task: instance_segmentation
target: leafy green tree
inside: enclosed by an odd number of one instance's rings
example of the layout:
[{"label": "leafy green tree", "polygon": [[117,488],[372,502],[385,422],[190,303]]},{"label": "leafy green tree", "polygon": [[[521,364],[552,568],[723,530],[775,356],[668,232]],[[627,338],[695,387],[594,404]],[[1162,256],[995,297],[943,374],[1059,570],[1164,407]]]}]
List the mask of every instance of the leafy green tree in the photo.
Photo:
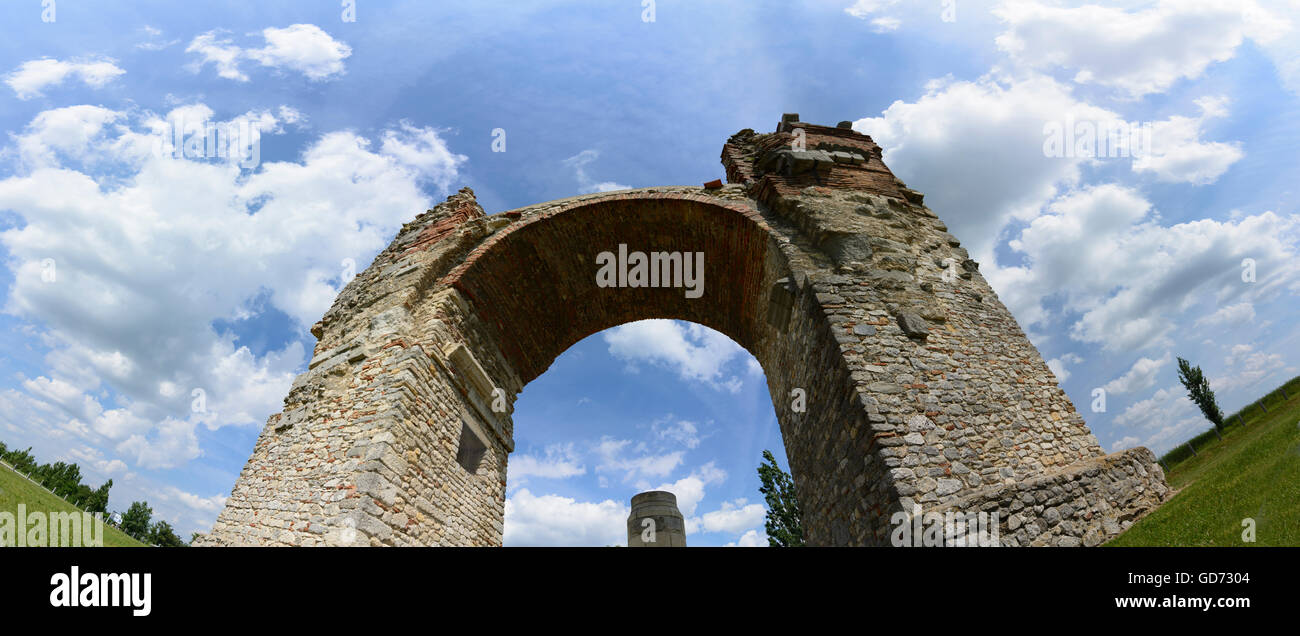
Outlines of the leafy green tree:
[{"label": "leafy green tree", "polygon": [[801,511],[796,495],[792,477],[778,466],[771,452],[764,449],[763,454],[764,461],[757,469],[761,482],[760,491],[764,496],[768,509],[766,514],[765,529],[771,547],[804,547],[804,536],[801,519]]},{"label": "leafy green tree", "polygon": [[5,452],[4,460],[16,469],[24,474],[31,475],[36,469],[35,457],[31,453],[31,446],[25,450],[20,451],[16,450],[10,450]]},{"label": "leafy green tree", "polygon": [[122,515],[120,528],[129,535],[143,541],[148,540],[150,532],[150,523],[152,516],[152,509],[143,501],[132,502],[127,512]]},{"label": "leafy green tree", "polygon": [[154,545],[162,547],[186,547],[187,544],[176,534],[168,522],[164,520],[160,520],[153,524],[149,531],[148,542]]},{"label": "leafy green tree", "polygon": [[1176,359],[1179,367],[1179,379],[1188,392],[1189,397],[1200,409],[1206,419],[1212,422],[1217,430],[1222,430],[1223,424],[1223,415],[1217,403],[1214,393],[1210,388],[1209,383],[1198,366],[1193,367],[1187,360],[1180,357]]},{"label": "leafy green tree", "polygon": [[113,484],[112,480],[108,479],[102,486],[91,493],[84,503],[84,508],[87,512],[96,513],[106,513],[109,499],[109,492]]}]

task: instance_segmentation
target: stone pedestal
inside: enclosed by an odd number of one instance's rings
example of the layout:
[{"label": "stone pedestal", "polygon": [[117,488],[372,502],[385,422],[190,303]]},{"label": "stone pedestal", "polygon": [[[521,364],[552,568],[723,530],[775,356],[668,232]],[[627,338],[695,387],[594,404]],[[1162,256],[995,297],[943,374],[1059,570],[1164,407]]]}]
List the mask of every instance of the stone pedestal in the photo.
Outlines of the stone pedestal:
[{"label": "stone pedestal", "polygon": [[687,547],[685,521],[677,506],[675,494],[664,491],[650,491],[635,495],[631,501],[631,510],[627,521],[628,547]]}]

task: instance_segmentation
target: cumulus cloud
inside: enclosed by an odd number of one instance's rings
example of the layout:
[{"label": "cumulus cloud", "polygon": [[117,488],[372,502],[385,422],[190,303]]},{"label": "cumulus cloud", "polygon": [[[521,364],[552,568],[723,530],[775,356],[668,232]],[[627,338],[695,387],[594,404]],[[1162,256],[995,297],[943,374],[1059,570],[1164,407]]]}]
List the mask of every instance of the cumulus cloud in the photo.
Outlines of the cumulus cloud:
[{"label": "cumulus cloud", "polygon": [[729,542],[723,547],[766,547],[769,545],[767,536],[763,533],[752,529],[747,531],[735,542]]},{"label": "cumulus cloud", "polygon": [[[1170,346],[1176,325],[1172,320],[1206,298],[1218,304],[1247,296],[1267,297],[1294,283],[1300,271],[1296,251],[1300,219],[1267,212],[1224,222],[1208,219],[1165,226],[1159,223],[1150,203],[1134,190],[1113,183],[1074,190],[1049,204],[1047,213],[1033,220],[1008,245],[1025,256],[1025,266],[988,268],[987,276],[1021,323],[1040,322],[1051,316],[1043,301],[1054,296],[1062,300],[1066,311],[1079,316],[1070,327],[1071,338],[1117,351]],[[1271,264],[1256,283],[1243,284],[1241,264],[1246,257]]]},{"label": "cumulus cloud", "polygon": [[1188,398],[1182,386],[1175,384],[1156,391],[1151,397],[1134,403],[1127,407],[1113,422],[1122,430],[1129,429],[1135,432],[1123,437],[1112,446],[1112,452],[1135,446],[1146,446],[1159,454],[1173,447],[1180,440],[1204,430],[1210,426],[1198,409]]},{"label": "cumulus cloud", "polygon": [[178,502],[186,507],[196,511],[215,514],[223,508],[228,498],[226,495],[217,494],[206,497],[187,492],[173,486],[168,486],[160,491],[159,496],[160,500]]},{"label": "cumulus cloud", "polygon": [[1197,99],[1196,104],[1202,109],[1199,117],[1174,116],[1169,119],[1151,124],[1151,147],[1149,152],[1136,158],[1133,163],[1133,170],[1139,173],[1150,172],[1159,180],[1167,182],[1183,182],[1201,185],[1212,183],[1232,165],[1244,156],[1240,143],[1212,142],[1200,141],[1206,120],[1227,116],[1227,98],[1219,96]]},{"label": "cumulus cloud", "polygon": [[333,38],[320,27],[310,24],[295,24],[285,28],[266,28],[261,33],[265,46],[258,48],[241,47],[220,31],[214,30],[196,36],[186,48],[186,52],[197,55],[198,59],[189,67],[196,72],[210,63],[221,77],[246,83],[251,78],[240,68],[243,61],[253,61],[273,69],[284,69],[300,73],[312,81],[322,81],[345,73],[344,60],[353,53],[348,45]]},{"label": "cumulus cloud", "polygon": [[1087,157],[1048,158],[1044,154],[1044,126],[1056,121],[1113,121],[1120,118],[1116,113],[1075,99],[1069,88],[1048,77],[1009,78],[990,74],[972,82],[945,78],[928,82],[924,95],[914,102],[895,101],[880,116],[856,120],[853,129],[871,135],[884,149],[884,159],[891,169],[912,187],[926,193],[928,206],[938,211],[977,261],[992,261],[993,249],[1004,227],[1012,220],[1030,220],[1063,188],[1079,183],[1082,165],[1094,160]]},{"label": "cumulus cloud", "polygon": [[1003,21],[1006,30],[996,38],[997,47],[1023,66],[1044,70],[1062,69],[1072,73],[1073,82],[1111,87],[1132,98],[1167,90],[1178,80],[1200,77],[1211,63],[1227,61],[1247,38],[1266,44],[1276,41],[1290,30],[1290,23],[1282,14],[1269,11],[1252,0],[1164,0],[1135,9],[1093,4],[1068,7],[1032,0],[1006,0],[996,7],[993,13]]},{"label": "cumulus cloud", "polygon": [[16,94],[19,99],[26,100],[41,96],[46,88],[61,84],[70,77],[79,79],[85,84],[93,88],[101,88],[117,77],[125,73],[113,60],[106,59],[90,60],[61,60],[49,58],[27,61],[5,76],[4,81]]},{"label": "cumulus cloud", "polygon": [[1117,394],[1136,393],[1147,390],[1155,385],[1159,371],[1171,362],[1173,355],[1167,351],[1164,356],[1158,359],[1146,358],[1139,358],[1127,372],[1107,383],[1103,388],[1108,392]]},{"label": "cumulus cloud", "polygon": [[642,490],[658,490],[671,492],[676,496],[679,509],[687,521],[687,530],[688,534],[693,532],[698,528],[699,520],[694,517],[698,506],[705,496],[705,490],[708,485],[722,483],[727,477],[726,471],[716,466],[712,461],[692,471],[688,476],[671,483],[665,483],[653,488],[642,487]]},{"label": "cumulus cloud", "polygon": [[[12,281],[4,310],[29,325],[45,348],[44,370],[5,393],[0,421],[44,437],[50,431],[118,454],[127,464],[149,469],[179,466],[203,454],[195,427],[256,426],[276,410],[307,355],[301,333],[322,315],[342,285],[341,262],[347,257],[364,266],[406,220],[432,204],[424,186],[450,182],[464,158],[448,152],[433,129],[404,124],[381,134],[379,144],[350,132],[326,133],[310,143],[296,161],[268,162],[251,171],[229,161],[180,158],[155,152],[158,135],[172,118],[206,123],[216,116],[205,104],[187,104],[164,115],[81,105],[36,114],[4,153],[15,163],[12,175],[0,181],[0,206],[22,219],[0,232]],[[260,317],[279,322],[285,335],[278,345],[254,349],[237,338],[239,324]],[[295,118],[293,109],[249,113],[259,128],[273,133]]]},{"label": "cumulus cloud", "polygon": [[561,479],[586,474],[586,468],[581,463],[573,443],[547,445],[542,456],[520,453],[516,453],[511,456],[508,465],[508,481],[514,485],[523,484],[528,477],[539,477],[549,479]]},{"label": "cumulus cloud", "polygon": [[[607,330],[601,334],[611,354],[629,364],[629,368],[635,370],[637,364],[652,364],[675,370],[682,379],[702,383],[715,389],[736,393],[743,387],[743,381],[739,376],[728,374],[725,370],[731,361],[752,358],[745,349],[721,333],[694,323],[660,319],[652,319],[629,323]],[[746,371],[753,371],[752,366],[747,366]]]},{"label": "cumulus cloud", "polygon": [[503,544],[509,546],[626,546],[626,519],[630,512],[627,506],[609,499],[598,502],[584,502],[558,495],[535,495],[525,487],[506,499]]},{"label": "cumulus cloud", "polygon": [[701,525],[704,531],[710,532],[743,533],[763,523],[766,513],[765,507],[761,504],[749,504],[746,499],[742,498],[732,501],[723,502],[718,510],[703,514],[701,518]]},{"label": "cumulus cloud", "polygon": [[1059,357],[1050,359],[1046,362],[1049,368],[1057,378],[1059,383],[1065,382],[1071,375],[1066,366],[1070,364],[1078,364],[1083,362],[1083,359],[1077,355],[1071,353],[1067,353]]},{"label": "cumulus cloud", "polygon": [[649,477],[665,477],[682,463],[684,452],[679,450],[661,453],[650,452],[645,443],[628,440],[620,440],[605,436],[594,446],[594,452],[599,459],[597,471],[618,474],[626,481]]}]

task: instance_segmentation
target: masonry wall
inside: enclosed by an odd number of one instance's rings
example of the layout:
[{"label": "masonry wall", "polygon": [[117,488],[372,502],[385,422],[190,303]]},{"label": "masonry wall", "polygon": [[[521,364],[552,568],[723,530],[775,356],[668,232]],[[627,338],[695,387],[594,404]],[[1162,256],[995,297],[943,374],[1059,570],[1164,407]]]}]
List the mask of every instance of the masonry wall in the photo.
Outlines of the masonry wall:
[{"label": "masonry wall", "polygon": [[[993,506],[1016,514],[1006,533],[1018,545],[1089,543],[1164,501],[1163,474],[1139,450],[1106,456],[1030,341],[940,219],[884,166],[874,141],[846,127],[813,126],[788,115],[773,134],[738,133],[724,146],[723,161],[731,184],[720,188],[666,187],[587,195],[486,216],[467,188],[414,220],[341,295],[313,332],[319,339],[310,369],[296,381],[281,413],[271,417],[206,544],[500,545],[508,461],[513,445],[512,403],[570,344],[603,329],[642,318],[683,318],[720,330],[754,354],[764,369],[803,508],[807,539],[813,545],[887,545],[894,512]],[[706,253],[704,295],[690,300],[678,289],[597,288],[595,255],[623,243],[641,249]]]}]

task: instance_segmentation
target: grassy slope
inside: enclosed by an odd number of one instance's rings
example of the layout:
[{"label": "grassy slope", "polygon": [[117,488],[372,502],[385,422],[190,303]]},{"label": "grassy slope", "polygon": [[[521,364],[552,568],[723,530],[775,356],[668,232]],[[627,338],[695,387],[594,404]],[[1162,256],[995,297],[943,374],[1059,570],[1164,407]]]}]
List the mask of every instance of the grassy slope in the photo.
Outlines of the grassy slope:
[{"label": "grassy slope", "polygon": [[[1286,385],[1291,398],[1283,401],[1280,392],[1267,399],[1268,413],[1252,408],[1245,417],[1246,427],[1238,426],[1234,417],[1221,442],[1213,437],[1196,445],[1198,455],[1172,465],[1167,477],[1170,486],[1182,491],[1106,545],[1141,546],[1163,545],[1186,546],[1300,546],[1300,392],[1293,387],[1300,383],[1294,381]],[[1255,519],[1256,543],[1247,543],[1242,540],[1243,520],[1247,518]]]},{"label": "grassy slope", "polygon": [[[0,512],[8,512],[16,515],[19,503],[25,504],[28,512],[36,511],[53,512],[79,512],[77,508],[29,481],[25,477],[0,464]],[[110,525],[105,524],[103,533],[104,547],[144,546],[143,544]]]}]

